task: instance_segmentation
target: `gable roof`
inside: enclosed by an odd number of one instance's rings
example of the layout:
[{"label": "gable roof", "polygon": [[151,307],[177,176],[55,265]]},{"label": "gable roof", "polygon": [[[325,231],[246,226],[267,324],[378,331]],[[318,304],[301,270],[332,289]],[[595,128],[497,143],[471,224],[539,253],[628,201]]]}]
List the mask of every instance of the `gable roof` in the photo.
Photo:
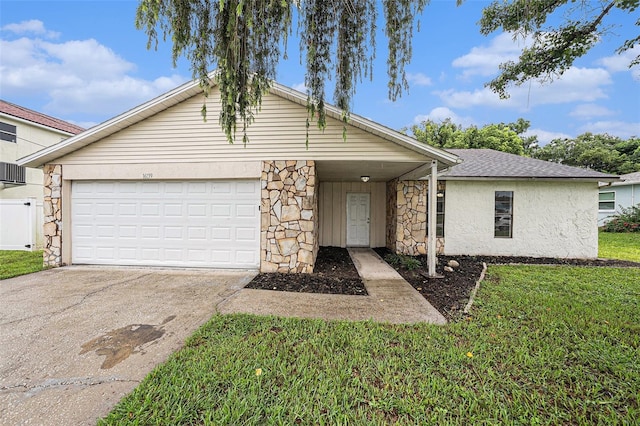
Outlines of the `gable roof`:
[{"label": "gable roof", "polygon": [[621,180],[622,181],[612,183],[612,185],[618,186],[631,185],[640,184],[640,172],[635,172],[633,173],[625,174],[619,176]]},{"label": "gable roof", "polygon": [[81,127],[53,117],[32,110],[0,99],[0,112],[7,115],[53,129],[72,135],[78,134],[84,131],[85,129]]},{"label": "gable roof", "polygon": [[528,179],[555,180],[559,179],[601,181],[614,181],[619,180],[616,176],[595,171],[517,155],[488,149],[446,149],[450,152],[460,157],[464,162],[454,166],[439,176],[444,180],[448,179],[452,180],[489,179]]},{"label": "gable roof", "polygon": [[[194,96],[203,93],[199,81],[194,80],[186,83],[145,103],[77,135],[18,160],[19,165],[31,167],[39,167],[56,159],[71,153],[152,116]],[[458,163],[459,159],[456,155],[441,149],[421,143],[410,137],[355,114],[351,114],[348,124],[388,141],[425,156],[430,159],[436,159],[442,166],[450,166]],[[307,95],[277,83],[273,82],[269,93],[307,107]],[[338,108],[327,104],[325,108],[327,116],[342,121],[342,112]]]}]

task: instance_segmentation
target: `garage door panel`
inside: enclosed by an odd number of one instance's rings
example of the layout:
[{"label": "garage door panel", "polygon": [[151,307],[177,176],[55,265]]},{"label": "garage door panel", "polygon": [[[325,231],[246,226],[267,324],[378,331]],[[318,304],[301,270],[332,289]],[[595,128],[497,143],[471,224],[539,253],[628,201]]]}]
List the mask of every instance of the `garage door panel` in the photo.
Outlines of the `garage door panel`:
[{"label": "garage door panel", "polygon": [[133,203],[118,203],[118,214],[121,216],[136,216],[138,213],[137,205]]},{"label": "garage door panel", "polygon": [[164,207],[164,212],[163,212],[165,217],[182,217],[183,213],[183,208],[182,204],[172,203],[165,203],[163,207]]},{"label": "garage door panel", "polygon": [[227,227],[212,227],[211,231],[212,233],[212,239],[215,241],[228,242],[232,241],[231,234],[232,229]]},{"label": "garage door panel", "polygon": [[260,185],[257,181],[245,181],[149,182],[145,181],[107,182],[103,181],[91,182],[80,181],[72,183],[72,263],[128,265],[214,267],[231,268],[257,268],[259,264],[259,210]]}]

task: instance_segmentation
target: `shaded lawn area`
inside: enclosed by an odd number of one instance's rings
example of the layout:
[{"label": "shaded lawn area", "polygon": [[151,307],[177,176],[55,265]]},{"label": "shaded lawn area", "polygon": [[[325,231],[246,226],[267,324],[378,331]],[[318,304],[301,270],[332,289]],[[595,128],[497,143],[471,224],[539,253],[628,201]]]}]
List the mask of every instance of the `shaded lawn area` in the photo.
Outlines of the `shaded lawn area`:
[{"label": "shaded lawn area", "polygon": [[604,258],[619,259],[640,262],[640,233],[619,233],[599,232],[599,245],[598,256]]},{"label": "shaded lawn area", "polygon": [[530,265],[526,266],[490,266],[488,277],[480,290],[470,318],[443,327],[428,325],[393,325],[364,322],[334,322],[239,315],[215,316],[189,339],[184,348],[152,372],[133,393],[124,398],[102,424],[382,424],[394,423],[405,424],[634,424],[640,416],[640,363],[638,359],[640,340],[640,268],[602,268]]},{"label": "shaded lawn area", "polygon": [[34,251],[30,252],[26,251],[0,250],[0,280],[40,271],[43,269],[43,251]]}]

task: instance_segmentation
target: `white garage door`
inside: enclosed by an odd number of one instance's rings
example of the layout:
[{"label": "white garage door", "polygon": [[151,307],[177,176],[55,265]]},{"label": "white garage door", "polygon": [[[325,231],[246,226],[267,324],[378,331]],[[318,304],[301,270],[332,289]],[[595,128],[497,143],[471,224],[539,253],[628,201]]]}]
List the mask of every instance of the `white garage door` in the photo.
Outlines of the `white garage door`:
[{"label": "white garage door", "polygon": [[72,185],[72,262],[78,264],[91,264],[236,268],[257,268],[259,264],[259,180],[234,180],[225,181],[74,181]]}]

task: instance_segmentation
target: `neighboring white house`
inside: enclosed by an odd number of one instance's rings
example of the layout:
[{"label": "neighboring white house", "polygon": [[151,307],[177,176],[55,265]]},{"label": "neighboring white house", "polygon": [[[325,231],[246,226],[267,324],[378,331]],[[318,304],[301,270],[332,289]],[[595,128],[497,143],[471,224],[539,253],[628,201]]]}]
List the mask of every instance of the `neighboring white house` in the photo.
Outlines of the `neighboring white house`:
[{"label": "neighboring white house", "polygon": [[598,211],[598,226],[604,225],[613,215],[620,212],[620,208],[628,208],[640,204],[640,172],[625,174],[620,176],[620,181],[609,184],[601,184],[599,192]]},{"label": "neighboring white house", "polygon": [[78,126],[8,102],[0,99],[0,199],[18,199],[34,197],[42,203],[43,195],[43,174],[41,169],[29,167],[25,168],[16,164],[17,160],[83,131],[84,129]]},{"label": "neighboring white house", "polygon": [[42,245],[43,241],[41,227],[42,221],[25,221],[33,212],[39,207],[40,214],[36,217],[42,216],[43,191],[43,174],[42,169],[20,166],[16,163],[18,159],[59,142],[85,130],[72,124],[8,102],[0,100],[0,249],[24,249]]},{"label": "neighboring white house", "polygon": [[[274,83],[249,129],[249,142],[230,144],[215,119],[205,123],[199,114],[204,100],[210,117],[216,117],[220,110],[219,91],[214,87],[205,101],[198,83],[193,81],[80,134],[20,160],[21,166],[44,167],[49,198],[45,198],[45,264],[52,266],[67,264],[95,264],[235,268],[254,268],[266,272],[312,272],[319,246],[387,247],[404,254],[425,254],[428,248],[427,229],[436,229],[436,220],[427,212],[429,198],[441,207],[438,221],[445,232],[436,249],[442,252],[575,257],[597,257],[597,183],[617,178],[600,173],[542,162],[552,174],[534,174],[546,168],[523,168],[521,177],[512,170],[519,167],[512,155],[496,164],[508,173],[474,177],[446,173],[446,197],[428,196],[428,182],[419,180],[427,175],[436,183],[438,173],[454,166],[456,172],[465,153],[438,149],[354,114],[347,125],[347,142],[343,141],[343,127],[340,110],[328,106],[326,129],[306,128],[307,95]],[[549,218],[534,222],[535,215],[545,215]],[[568,238],[579,238],[576,244],[566,244]]]}]

